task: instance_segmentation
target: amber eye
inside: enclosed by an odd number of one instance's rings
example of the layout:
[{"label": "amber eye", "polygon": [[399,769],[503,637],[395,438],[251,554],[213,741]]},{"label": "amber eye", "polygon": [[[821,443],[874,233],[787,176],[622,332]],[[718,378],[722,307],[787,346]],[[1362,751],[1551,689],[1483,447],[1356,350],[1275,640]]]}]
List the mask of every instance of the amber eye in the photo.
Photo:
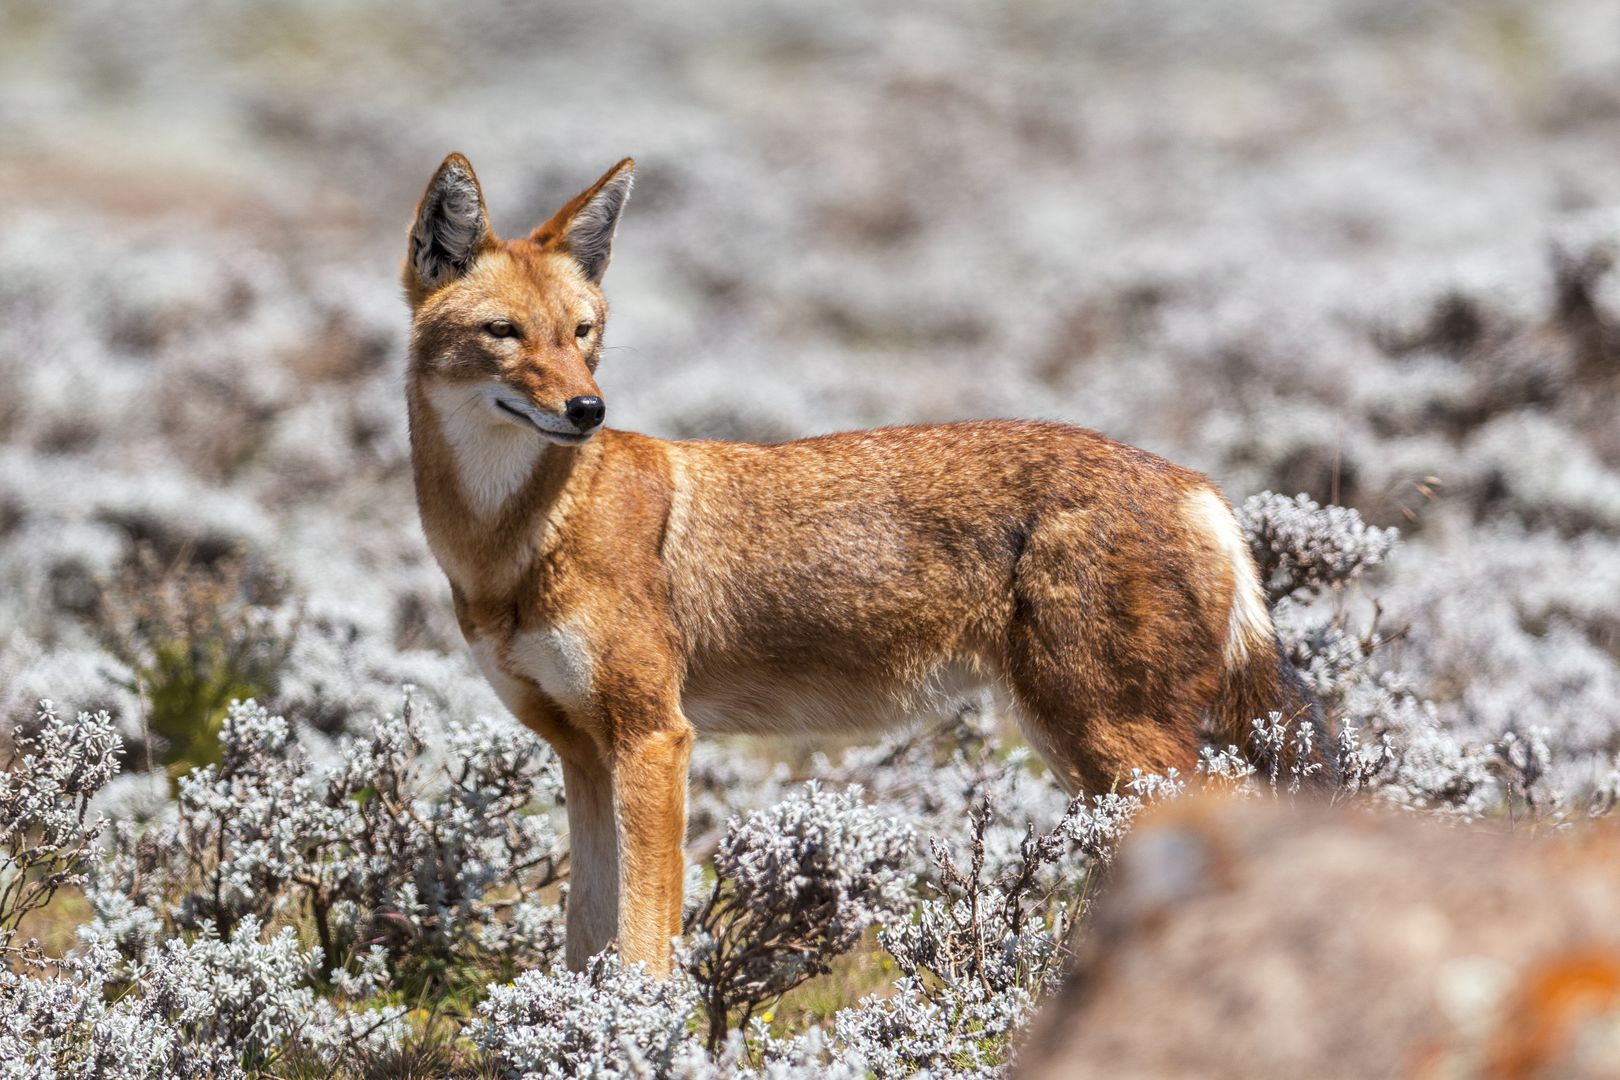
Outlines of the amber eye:
[{"label": "amber eye", "polygon": [[588,336],[591,332],[593,328],[593,324],[588,322],[582,322],[575,327],[576,338],[582,339]]},{"label": "amber eye", "polygon": [[484,331],[495,338],[508,338],[516,336],[516,330],[511,322],[504,320],[496,320],[485,324]]}]

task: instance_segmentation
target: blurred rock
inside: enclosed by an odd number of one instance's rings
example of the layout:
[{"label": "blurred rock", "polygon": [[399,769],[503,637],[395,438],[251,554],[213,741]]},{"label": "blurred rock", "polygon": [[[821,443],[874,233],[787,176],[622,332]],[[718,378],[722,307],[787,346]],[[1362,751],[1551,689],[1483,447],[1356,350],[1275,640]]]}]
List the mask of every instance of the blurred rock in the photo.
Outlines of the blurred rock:
[{"label": "blurred rock", "polygon": [[1350,809],[1202,798],[1175,803],[1144,821],[1122,850],[1114,884],[1099,908],[1076,973],[1036,1025],[1016,1075],[1026,1080],[1067,1077],[1614,1077],[1620,1068],[1620,837],[1605,823],[1533,839]]}]

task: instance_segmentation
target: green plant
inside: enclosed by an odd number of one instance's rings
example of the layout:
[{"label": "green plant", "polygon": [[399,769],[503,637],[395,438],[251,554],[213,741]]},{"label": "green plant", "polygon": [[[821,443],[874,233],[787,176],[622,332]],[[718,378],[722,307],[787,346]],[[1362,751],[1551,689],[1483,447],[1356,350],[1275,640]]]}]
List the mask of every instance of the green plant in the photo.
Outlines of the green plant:
[{"label": "green plant", "polygon": [[191,560],[189,551],[165,564],[148,548],[141,548],[102,596],[98,624],[109,649],[133,669],[133,686],[144,704],[144,754],[176,778],[196,766],[219,762],[219,731],[232,701],[269,697],[287,659],[300,618],[279,577],[237,552],[212,562]]}]

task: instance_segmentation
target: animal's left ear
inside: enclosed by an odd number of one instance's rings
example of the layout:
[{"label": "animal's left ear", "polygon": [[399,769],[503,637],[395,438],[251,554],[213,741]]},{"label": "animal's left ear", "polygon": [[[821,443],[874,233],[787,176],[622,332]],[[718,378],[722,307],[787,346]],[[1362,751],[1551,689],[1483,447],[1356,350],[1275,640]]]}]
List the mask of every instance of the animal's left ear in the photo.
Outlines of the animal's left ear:
[{"label": "animal's left ear", "polygon": [[609,170],[593,185],[571,200],[548,221],[531,233],[531,240],[549,250],[565,252],[574,258],[592,283],[599,284],[610,261],[612,244],[620,216],[631,190],[635,164],[633,159],[626,158]]}]

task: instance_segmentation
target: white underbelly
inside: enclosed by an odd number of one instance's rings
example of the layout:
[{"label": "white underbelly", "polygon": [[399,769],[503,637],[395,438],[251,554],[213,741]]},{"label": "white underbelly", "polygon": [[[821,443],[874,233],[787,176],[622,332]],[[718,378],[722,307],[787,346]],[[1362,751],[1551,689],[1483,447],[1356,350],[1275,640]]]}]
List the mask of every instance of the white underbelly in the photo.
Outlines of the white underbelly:
[{"label": "white underbelly", "polygon": [[873,687],[830,676],[781,682],[741,677],[726,683],[689,688],[682,698],[683,712],[690,723],[702,733],[771,735],[850,734],[879,731],[914,721],[941,717],[992,686],[983,676],[961,664],[940,669],[917,685],[906,687]]}]

